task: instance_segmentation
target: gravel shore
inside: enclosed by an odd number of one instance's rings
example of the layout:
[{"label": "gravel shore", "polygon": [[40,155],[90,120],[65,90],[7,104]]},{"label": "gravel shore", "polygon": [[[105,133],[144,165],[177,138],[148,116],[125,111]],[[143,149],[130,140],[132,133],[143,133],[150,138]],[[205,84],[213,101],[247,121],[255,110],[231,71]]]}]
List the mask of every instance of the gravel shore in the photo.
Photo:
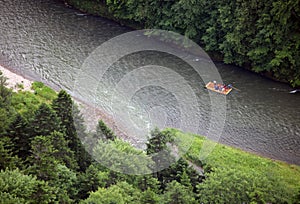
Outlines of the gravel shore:
[{"label": "gravel shore", "polygon": [[[84,103],[80,101],[73,98],[73,99],[78,106],[80,110],[85,121],[85,125],[86,125],[88,131],[94,131],[97,124],[100,119],[104,121],[115,133],[117,136],[128,141],[129,142],[137,142],[133,139],[128,137],[115,123],[112,117],[111,117],[106,114],[101,110],[90,105]],[[7,86],[8,88],[12,88],[12,90],[16,92],[20,90],[25,91],[29,91],[34,92],[31,88],[33,81],[25,78],[22,76],[13,72],[6,68],[0,65],[0,70],[7,79]]]},{"label": "gravel shore", "polygon": [[16,92],[21,89],[25,91],[32,91],[31,89],[32,81],[31,81],[27,79],[22,76],[12,72],[11,71],[7,69],[2,66],[0,66],[0,70],[7,79],[7,87],[10,88],[11,88]]}]

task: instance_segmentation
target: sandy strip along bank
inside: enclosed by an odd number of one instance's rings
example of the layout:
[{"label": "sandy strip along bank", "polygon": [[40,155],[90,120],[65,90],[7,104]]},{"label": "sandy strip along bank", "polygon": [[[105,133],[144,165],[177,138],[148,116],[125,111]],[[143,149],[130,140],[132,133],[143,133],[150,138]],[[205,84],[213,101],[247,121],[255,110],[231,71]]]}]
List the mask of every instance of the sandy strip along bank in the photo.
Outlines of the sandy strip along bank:
[{"label": "sandy strip along bank", "polygon": [[22,76],[12,72],[9,70],[1,66],[0,65],[0,70],[7,79],[7,87],[10,88],[11,88],[16,92],[21,89],[22,86],[22,90],[27,91],[32,91],[31,89],[32,81],[31,81],[27,79]]},{"label": "sandy strip along bank", "polygon": [[[113,120],[113,118],[107,115],[102,111],[99,109],[87,104],[83,103],[83,102],[73,98],[75,102],[78,106],[79,107],[85,121],[85,124],[87,128],[87,130],[94,130],[98,122],[98,120],[102,119],[115,133],[117,136],[129,142],[134,144],[136,142],[134,138],[131,138],[121,130],[121,128],[117,126]],[[33,81],[25,78],[22,76],[18,74],[13,72],[6,68],[0,65],[0,70],[3,74],[3,76],[7,77],[7,86],[8,88],[12,88],[12,90],[16,92],[20,90],[25,91],[29,91],[34,92],[31,88]]]}]

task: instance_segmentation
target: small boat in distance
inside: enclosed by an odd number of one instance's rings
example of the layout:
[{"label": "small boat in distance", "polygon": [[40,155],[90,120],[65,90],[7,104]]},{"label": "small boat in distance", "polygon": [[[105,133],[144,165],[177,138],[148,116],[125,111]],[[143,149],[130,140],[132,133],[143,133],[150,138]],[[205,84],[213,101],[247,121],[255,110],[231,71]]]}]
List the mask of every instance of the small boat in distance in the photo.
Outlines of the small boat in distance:
[{"label": "small boat in distance", "polygon": [[212,82],[210,82],[206,84],[206,88],[212,91],[222,94],[226,95],[230,93],[232,89],[233,88],[224,88],[224,89],[223,91],[218,89],[215,89],[214,83]]},{"label": "small boat in distance", "polygon": [[297,90],[290,91],[289,93],[293,94],[299,92],[300,92],[300,89],[295,89]]}]

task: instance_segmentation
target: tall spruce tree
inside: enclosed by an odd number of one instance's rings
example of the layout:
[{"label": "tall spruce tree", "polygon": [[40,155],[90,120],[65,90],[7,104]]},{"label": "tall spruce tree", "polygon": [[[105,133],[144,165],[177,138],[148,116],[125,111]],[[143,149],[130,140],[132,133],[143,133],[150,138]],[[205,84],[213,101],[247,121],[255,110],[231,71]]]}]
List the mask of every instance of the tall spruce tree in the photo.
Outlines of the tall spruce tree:
[{"label": "tall spruce tree", "polygon": [[31,130],[30,134],[34,136],[45,135],[50,135],[52,132],[57,131],[62,132],[63,130],[61,123],[56,114],[47,104],[43,103],[39,106],[39,107],[37,111],[36,111],[33,119],[30,123]]},{"label": "tall spruce tree", "polygon": [[76,112],[73,111],[74,105],[73,101],[71,97],[66,91],[62,90],[59,93],[57,98],[53,100],[52,105],[53,110],[54,110],[60,119],[62,123],[62,125],[65,130],[66,136],[66,140],[68,141],[68,145],[71,150],[74,151],[76,159],[81,171],[85,171],[86,168],[91,164],[91,160],[90,156],[85,150],[79,138],[78,137],[74,121],[74,113],[79,113],[78,111]]},{"label": "tall spruce tree", "polygon": [[73,116],[73,102],[70,95],[65,91],[61,90],[58,94],[57,98],[53,100],[52,105],[53,110],[55,111],[57,115],[60,119],[62,123],[62,125],[65,129],[66,135],[66,139],[68,140],[70,147],[75,151],[79,150],[78,149],[78,143],[81,141],[78,141],[76,130],[74,123]]},{"label": "tall spruce tree", "polygon": [[96,128],[96,133],[98,137],[101,137],[98,139],[109,140],[115,140],[116,138],[116,136],[112,130],[108,127],[107,126],[101,119],[98,123],[97,127]]},{"label": "tall spruce tree", "polygon": [[13,144],[10,139],[9,137],[0,137],[0,170],[8,168],[10,169],[14,169],[18,166],[21,164],[19,163],[21,163],[19,158],[13,154],[13,150],[12,148]]},{"label": "tall spruce tree", "polygon": [[32,165],[26,170],[30,173],[36,175],[38,179],[44,180],[47,181],[57,179],[58,175],[57,174],[57,164],[59,163],[54,156],[55,152],[58,150],[54,148],[52,142],[52,138],[47,136],[37,136],[32,140],[31,145],[32,153],[30,157],[29,158],[29,163]]},{"label": "tall spruce tree", "polygon": [[15,118],[10,124],[7,131],[7,134],[11,139],[14,144],[13,149],[14,154],[23,159],[24,161],[30,154],[30,145],[31,139],[30,135],[28,131],[28,122],[19,114],[17,114]]},{"label": "tall spruce tree", "polygon": [[[151,156],[151,158],[155,163],[153,171],[154,170],[158,170],[162,168],[165,168],[170,164],[174,163],[175,159],[170,150],[167,144],[173,142],[173,137],[170,132],[166,131],[164,132],[160,131],[157,127],[151,133],[151,137],[146,144],[147,148],[146,151],[147,155]],[[159,172],[156,174],[160,174]]]},{"label": "tall spruce tree", "polygon": [[53,155],[55,158],[67,167],[73,170],[77,170],[78,168],[74,152],[68,147],[68,144],[65,138],[65,137],[64,133],[59,133],[61,132],[54,131],[49,137],[51,138],[51,142],[53,146],[57,151],[54,152]]}]

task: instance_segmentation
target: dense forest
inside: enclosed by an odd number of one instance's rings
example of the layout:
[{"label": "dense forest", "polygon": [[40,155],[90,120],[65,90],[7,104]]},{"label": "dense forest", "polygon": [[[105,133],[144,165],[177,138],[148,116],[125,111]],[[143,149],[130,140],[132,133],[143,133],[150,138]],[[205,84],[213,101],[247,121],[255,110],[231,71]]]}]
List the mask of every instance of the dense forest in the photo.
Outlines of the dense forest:
[{"label": "dense forest", "polygon": [[259,1],[255,0],[242,1],[240,0],[216,0],[212,1],[204,0],[178,0],[174,1],[166,0],[129,0],[125,1],[117,0],[64,0],[69,4],[86,12],[104,16],[115,20],[136,28],[158,28],[178,32],[188,37],[198,43],[213,56],[220,56],[225,63],[238,65],[281,81],[285,81],[289,83],[293,86],[300,86],[300,63],[298,59],[300,58],[300,0],[276,0],[272,1],[264,0]]},{"label": "dense forest", "polygon": [[[119,138],[100,119],[95,132],[87,132],[80,112],[69,94],[63,90],[57,93],[40,82],[33,82],[32,91],[22,91],[22,83],[18,87],[19,91],[15,92],[5,87],[7,78],[0,74],[0,203],[6,204],[13,203],[109,203],[201,203],[300,203],[300,167],[277,162],[222,145],[218,145],[205,161],[198,158],[204,138],[196,135],[187,134],[171,129],[161,131],[157,129],[153,130],[144,151],[136,149],[129,144]],[[142,162],[148,161],[148,174],[139,174],[139,162],[124,157],[115,162],[111,168],[107,168],[105,163],[97,162],[94,156],[106,157],[114,162],[118,157],[112,149],[130,153],[137,153],[145,158]],[[180,159],[176,160],[168,144],[180,144],[190,140],[194,141],[191,147]],[[171,165],[164,169],[156,172],[151,170],[162,161],[155,154],[162,151],[173,161]],[[112,168],[128,166],[138,174],[127,175],[111,169]],[[92,151],[85,148],[88,143],[92,143]]]}]

